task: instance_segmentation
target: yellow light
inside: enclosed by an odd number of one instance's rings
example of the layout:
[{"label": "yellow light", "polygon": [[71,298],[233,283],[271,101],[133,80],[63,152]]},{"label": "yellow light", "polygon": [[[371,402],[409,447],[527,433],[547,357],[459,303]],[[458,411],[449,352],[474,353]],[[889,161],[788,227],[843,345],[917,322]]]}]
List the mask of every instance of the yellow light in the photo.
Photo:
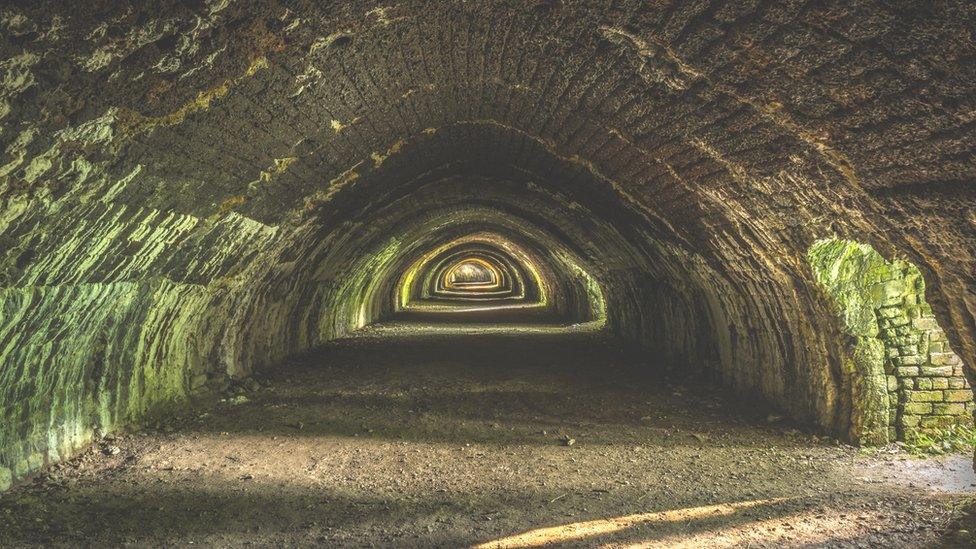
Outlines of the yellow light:
[{"label": "yellow light", "polygon": [[[444,272],[442,286],[447,289],[480,292],[485,292],[497,289],[501,287],[503,276],[499,267],[494,263],[478,257],[468,257],[459,261]],[[465,280],[475,277],[484,272],[488,273],[490,279],[486,282],[465,282]]]},{"label": "yellow light", "polygon": [[538,547],[556,543],[562,543],[609,534],[644,523],[688,521],[689,520],[731,515],[742,509],[785,502],[788,498],[770,499],[712,505],[674,510],[636,514],[612,518],[587,521],[537,529],[476,545],[475,549],[500,549]]},{"label": "yellow light", "polygon": [[[531,257],[521,248],[505,238],[495,233],[489,232],[477,232],[442,244],[424,254],[418,258],[407,268],[397,284],[395,299],[398,310],[405,310],[419,308],[416,296],[412,295],[411,287],[433,258],[439,254],[454,247],[470,243],[488,243],[504,250],[520,263],[526,273],[540,290],[538,301],[544,305],[548,303],[548,287],[544,282],[537,267]],[[446,269],[438,275],[442,287],[450,286],[447,279],[450,269]],[[474,285],[463,285],[453,289],[453,291],[468,291],[474,289]],[[496,277],[501,281],[500,267],[486,261],[496,273]],[[494,288],[478,288],[478,292],[491,292]],[[467,257],[466,260],[483,258]]]}]

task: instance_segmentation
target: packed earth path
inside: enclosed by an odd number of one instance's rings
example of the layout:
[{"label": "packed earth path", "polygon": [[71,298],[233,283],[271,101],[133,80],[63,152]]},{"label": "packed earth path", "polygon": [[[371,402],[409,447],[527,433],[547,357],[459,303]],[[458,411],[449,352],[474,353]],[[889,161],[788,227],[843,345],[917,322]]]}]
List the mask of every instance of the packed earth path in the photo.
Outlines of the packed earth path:
[{"label": "packed earth path", "polygon": [[0,497],[0,546],[103,545],[502,547],[558,546],[645,547],[922,547],[966,544],[966,531],[949,527],[976,483],[968,456],[917,459],[893,447],[864,451],[800,430],[758,403],[733,405],[720,391],[658,373],[646,357],[583,326],[554,329],[542,326],[458,327],[404,325],[375,326],[292,361],[266,377],[230,386],[222,399],[194,402],[175,418],[134,433],[105,438],[92,449]]}]

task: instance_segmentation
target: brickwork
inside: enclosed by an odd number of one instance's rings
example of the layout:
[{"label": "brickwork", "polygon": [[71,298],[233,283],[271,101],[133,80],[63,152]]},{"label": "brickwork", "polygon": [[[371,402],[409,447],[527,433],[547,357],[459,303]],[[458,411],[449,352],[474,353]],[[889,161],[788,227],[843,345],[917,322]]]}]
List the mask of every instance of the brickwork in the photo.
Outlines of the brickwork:
[{"label": "brickwork", "polygon": [[971,422],[974,407],[973,393],[963,371],[962,360],[950,348],[945,335],[924,299],[924,288],[915,268],[903,263],[895,272],[896,276],[880,282],[882,286],[889,285],[904,291],[884,291],[889,296],[883,306],[876,309],[879,328],[879,337],[884,342],[887,360],[885,368],[890,401],[895,413],[889,415],[891,439],[905,440],[914,431],[940,428],[957,421]]},{"label": "brickwork", "polygon": [[[811,274],[806,252],[820,239],[835,235],[871,243],[888,257],[908,256],[930,280],[928,300],[965,368],[976,362],[976,165],[976,104],[976,13],[970,0],[929,2],[823,1],[404,1],[284,2],[270,0],[185,2],[104,0],[92,3],[39,0],[6,3],[0,10],[0,408],[0,486],[163,403],[177,401],[219,371],[239,377],[374,318],[386,279],[429,238],[424,223],[487,224],[490,210],[508,233],[528,235],[543,248],[565,251],[592,273],[606,297],[607,328],[647,345],[649,357],[719,381],[740,394],[760,397],[800,421],[849,439],[878,424],[887,438],[888,411],[853,403],[888,401],[884,355],[876,333],[859,332],[855,359],[842,332],[847,329]],[[938,413],[959,409],[943,399]]]},{"label": "brickwork", "polygon": [[[870,246],[832,238],[816,244],[810,251],[811,263],[821,283],[836,303],[847,330],[854,338],[859,349],[875,348],[881,352],[855,352],[862,365],[852,375],[863,376],[865,372],[880,372],[883,362],[884,386],[879,389],[888,395],[886,400],[855,399],[854,406],[884,405],[888,410],[878,410],[877,417],[885,419],[888,434],[873,441],[910,439],[914,433],[937,429],[959,421],[971,423],[974,406],[972,391],[965,375],[962,360],[950,347],[945,334],[925,299],[925,282],[918,268],[904,260],[887,261]],[[869,390],[864,395],[878,394]]]}]

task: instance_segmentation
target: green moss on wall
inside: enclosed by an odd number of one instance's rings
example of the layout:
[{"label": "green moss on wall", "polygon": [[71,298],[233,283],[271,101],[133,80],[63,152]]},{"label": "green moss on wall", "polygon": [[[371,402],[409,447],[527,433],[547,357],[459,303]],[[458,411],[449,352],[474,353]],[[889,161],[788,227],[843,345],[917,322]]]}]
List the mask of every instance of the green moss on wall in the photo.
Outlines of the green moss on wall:
[{"label": "green moss on wall", "polygon": [[100,433],[105,433],[137,420],[154,408],[183,400],[188,394],[191,375],[207,365],[191,359],[200,326],[185,326],[202,317],[193,312],[209,305],[211,295],[202,288],[157,281],[141,283],[100,284],[0,290],[0,304],[5,318],[18,320],[0,325],[0,362],[13,366],[0,370],[0,414],[6,419],[0,427],[0,466],[9,469],[18,478],[44,465],[70,455]]},{"label": "green moss on wall", "polygon": [[374,301],[372,297],[387,270],[397,256],[402,244],[398,239],[390,238],[381,248],[370,254],[365,255],[348,273],[334,293],[334,299],[325,300],[330,306],[323,316],[325,323],[320,328],[320,337],[324,341],[363,327],[374,321],[376,312],[369,308]]},{"label": "green moss on wall", "polygon": [[[925,298],[924,278],[917,267],[904,260],[887,261],[869,245],[838,239],[827,239],[815,243],[809,250],[808,257],[816,278],[833,301],[853,344],[845,369],[850,378],[852,431],[855,439],[863,443],[883,443],[895,439],[904,440],[924,431],[941,428],[959,421],[970,421],[972,398],[958,356],[951,352]],[[947,406],[962,396],[964,402],[958,406]],[[952,393],[953,387],[964,388],[964,394]]]}]

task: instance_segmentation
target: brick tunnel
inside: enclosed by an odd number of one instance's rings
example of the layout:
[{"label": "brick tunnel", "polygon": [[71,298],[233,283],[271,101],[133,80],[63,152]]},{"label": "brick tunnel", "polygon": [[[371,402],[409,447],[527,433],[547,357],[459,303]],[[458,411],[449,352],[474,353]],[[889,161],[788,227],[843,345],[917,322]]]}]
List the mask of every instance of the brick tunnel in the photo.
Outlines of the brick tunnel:
[{"label": "brick tunnel", "polygon": [[161,0],[151,2],[10,0],[0,13],[0,546],[103,545],[545,546],[970,546],[972,538],[973,382],[976,364],[976,8],[967,0],[921,2],[866,0],[455,1]]}]

